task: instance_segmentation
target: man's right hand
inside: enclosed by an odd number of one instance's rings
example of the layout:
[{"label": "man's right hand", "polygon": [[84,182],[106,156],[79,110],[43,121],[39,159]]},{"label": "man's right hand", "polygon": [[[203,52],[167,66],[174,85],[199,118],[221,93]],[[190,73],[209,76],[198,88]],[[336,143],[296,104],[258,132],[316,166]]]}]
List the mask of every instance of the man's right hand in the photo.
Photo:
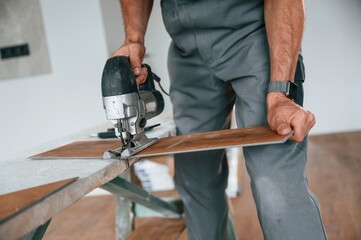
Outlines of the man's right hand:
[{"label": "man's right hand", "polygon": [[124,22],[125,32],[125,41],[123,45],[112,54],[112,56],[125,56],[129,57],[131,66],[136,77],[136,81],[138,85],[139,85],[145,82],[147,78],[147,67],[142,67],[142,63],[145,53],[144,39],[148,22],[152,8],[153,4],[153,0],[144,1],[142,0],[121,0],[122,13]]},{"label": "man's right hand", "polygon": [[125,56],[129,57],[131,66],[135,75],[136,79],[137,85],[140,85],[146,81],[147,77],[147,69],[146,67],[142,67],[142,63],[145,53],[145,49],[144,45],[140,43],[126,42],[124,44],[113,53],[111,57],[118,56]]},{"label": "man's right hand", "polygon": [[312,112],[308,111],[297,104],[288,98],[282,93],[276,92],[270,92],[267,96],[267,105],[268,111],[267,115],[268,121],[270,128],[276,132],[281,135],[286,135],[290,134],[293,129],[295,133],[289,139],[296,142],[302,142],[316,122],[315,116]]}]

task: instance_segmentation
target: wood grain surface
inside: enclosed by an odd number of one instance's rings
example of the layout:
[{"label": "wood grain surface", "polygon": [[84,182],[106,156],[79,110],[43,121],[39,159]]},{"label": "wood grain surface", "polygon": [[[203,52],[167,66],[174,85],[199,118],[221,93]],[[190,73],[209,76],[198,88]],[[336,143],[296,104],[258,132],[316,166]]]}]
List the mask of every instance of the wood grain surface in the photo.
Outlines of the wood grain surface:
[{"label": "wood grain surface", "polygon": [[53,149],[49,151],[38,154],[29,158],[36,159],[44,159],[57,158],[61,159],[68,158],[73,158],[78,159],[85,158],[102,159],[105,151],[118,149],[121,145],[119,138],[114,140],[104,140],[82,141],[78,141]]},{"label": "wood grain surface", "polygon": [[[267,126],[258,126],[256,127],[242,128],[190,134],[163,138],[144,150],[128,158],[139,158],[177,153],[199,151],[219,149],[234,147],[257,145],[283,143],[291,136],[283,136],[279,135],[273,131]],[[36,159],[47,158],[45,159],[56,158],[62,159],[67,158],[102,158],[105,151],[118,149],[121,146],[120,139],[103,141],[102,140],[94,141],[79,141],[30,157]]]},{"label": "wood grain surface", "polygon": [[[115,220],[116,209],[115,211],[116,201],[114,195],[98,195],[94,196],[88,196],[81,199],[72,206],[56,215],[52,220],[42,240],[116,240],[116,235],[115,231],[116,227]],[[96,231],[91,231],[91,229],[96,229]]]},{"label": "wood grain surface", "polygon": [[258,126],[256,127],[242,128],[216,131],[210,132],[190,134],[172,137],[164,138],[161,139],[149,147],[133,156],[138,158],[152,156],[163,155],[186,152],[220,149],[243,146],[253,146],[257,145],[281,143],[285,142],[290,136],[283,136],[279,135],[273,131],[267,126]]},{"label": "wood grain surface", "polygon": [[361,240],[361,183],[361,132],[355,132],[336,134],[330,134],[311,137],[309,151],[313,161],[307,167],[311,189],[318,197],[321,203],[321,211],[329,240]]},{"label": "wood grain surface", "polygon": [[71,178],[60,181],[55,182],[30,188],[6,194],[0,195],[0,224],[5,222],[35,204],[42,200],[72,183],[77,180],[77,176],[76,178]]},{"label": "wood grain surface", "polygon": [[178,240],[182,233],[185,229],[185,220],[182,218],[178,218],[173,219],[156,217],[148,217],[146,218],[137,218],[135,224],[135,229],[127,238],[127,240],[153,240],[151,239],[158,240]]},{"label": "wood grain surface", "polygon": [[[321,212],[327,232],[328,240],[361,240],[361,234],[361,146],[361,131],[353,133],[342,133],[326,135],[311,136],[309,143],[309,153],[307,171],[311,191],[315,193],[321,204]],[[54,218],[45,237],[46,240],[83,239],[94,239],[111,240],[115,239],[115,224],[114,220],[115,210],[115,200],[113,196],[105,195],[84,198]],[[263,237],[250,187],[250,180],[247,174],[243,174],[243,191],[240,196],[231,199],[234,221],[239,240],[263,239]],[[164,197],[173,197],[177,196],[174,191],[155,194]],[[186,240],[185,230],[177,240]],[[241,157],[239,167],[244,167],[244,161]]]}]

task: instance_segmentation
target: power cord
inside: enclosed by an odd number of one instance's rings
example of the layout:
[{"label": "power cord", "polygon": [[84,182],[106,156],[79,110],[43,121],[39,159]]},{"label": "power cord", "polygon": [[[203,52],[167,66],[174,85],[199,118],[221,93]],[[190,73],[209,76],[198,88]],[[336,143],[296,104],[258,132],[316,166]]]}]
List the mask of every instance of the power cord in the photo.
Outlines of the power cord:
[{"label": "power cord", "polygon": [[156,75],[157,74],[152,73],[153,78],[158,84],[160,88],[165,95],[170,96],[169,93],[166,92],[162,86],[160,82],[161,79]]}]

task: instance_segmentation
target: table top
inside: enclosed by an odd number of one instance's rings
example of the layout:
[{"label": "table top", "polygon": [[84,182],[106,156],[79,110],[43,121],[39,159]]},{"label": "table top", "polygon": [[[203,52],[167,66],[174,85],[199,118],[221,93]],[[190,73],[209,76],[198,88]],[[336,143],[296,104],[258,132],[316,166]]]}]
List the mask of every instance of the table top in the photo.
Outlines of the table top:
[{"label": "table top", "polygon": [[[90,133],[98,131],[105,130],[104,124],[86,133],[77,134],[47,145],[28,153],[28,155],[0,162],[0,195],[22,190],[59,181],[72,178],[78,178],[76,181],[64,188],[48,196],[14,217],[0,224],[0,239],[16,239],[23,236],[37,227],[45,223],[55,215],[73,204],[85,195],[96,188],[101,186],[119,175],[127,169],[128,165],[125,161],[121,160],[85,159],[43,159],[39,160],[29,159],[28,157],[34,154],[67,144],[78,140],[95,139],[90,137]],[[166,135],[175,127],[171,124],[165,124],[160,127],[155,129],[149,133],[150,137],[158,136],[161,137]],[[130,160],[131,165],[138,159]]]}]

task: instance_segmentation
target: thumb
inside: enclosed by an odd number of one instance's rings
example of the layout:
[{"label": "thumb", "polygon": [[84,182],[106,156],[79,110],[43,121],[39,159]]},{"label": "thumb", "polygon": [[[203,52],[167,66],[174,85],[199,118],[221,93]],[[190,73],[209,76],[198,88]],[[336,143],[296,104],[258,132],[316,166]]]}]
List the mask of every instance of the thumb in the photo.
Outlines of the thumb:
[{"label": "thumb", "polygon": [[132,68],[135,75],[135,76],[139,76],[141,73],[141,69],[142,67],[141,62],[141,58],[139,57],[139,53],[133,53],[131,52],[129,57],[130,59],[130,63]]},{"label": "thumb", "polygon": [[292,129],[290,126],[285,123],[280,123],[277,127],[277,133],[281,135],[289,135],[287,134],[291,133]]}]

